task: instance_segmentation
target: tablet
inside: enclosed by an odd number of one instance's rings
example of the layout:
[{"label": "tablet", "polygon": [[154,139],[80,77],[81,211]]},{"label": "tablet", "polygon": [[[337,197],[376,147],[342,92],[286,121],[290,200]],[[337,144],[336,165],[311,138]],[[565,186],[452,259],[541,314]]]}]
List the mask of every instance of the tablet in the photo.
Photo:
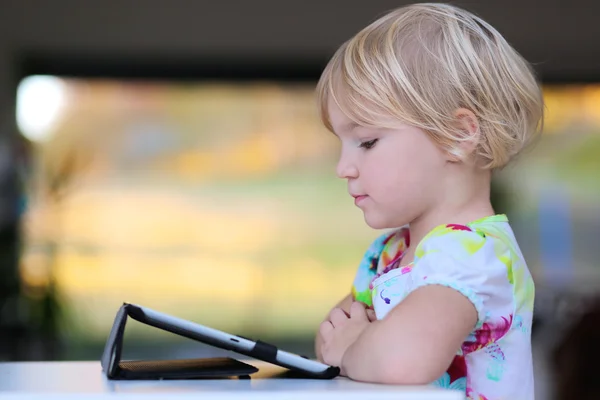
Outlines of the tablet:
[{"label": "tablet", "polygon": [[264,361],[295,371],[300,372],[314,378],[329,379],[338,376],[340,371],[338,367],[333,367],[305,357],[278,349],[276,346],[259,340],[253,340],[228,333],[196,323],[153,310],[149,308],[129,303],[125,303],[129,316],[135,320],[197,341]]}]

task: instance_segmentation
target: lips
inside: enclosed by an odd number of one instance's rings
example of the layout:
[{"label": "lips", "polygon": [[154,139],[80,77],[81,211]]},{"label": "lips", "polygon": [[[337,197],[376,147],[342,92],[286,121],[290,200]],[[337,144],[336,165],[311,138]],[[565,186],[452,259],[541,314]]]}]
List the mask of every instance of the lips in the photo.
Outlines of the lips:
[{"label": "lips", "polygon": [[358,206],[368,198],[368,196],[366,195],[362,195],[352,194],[352,198],[353,196],[355,200],[355,205]]}]

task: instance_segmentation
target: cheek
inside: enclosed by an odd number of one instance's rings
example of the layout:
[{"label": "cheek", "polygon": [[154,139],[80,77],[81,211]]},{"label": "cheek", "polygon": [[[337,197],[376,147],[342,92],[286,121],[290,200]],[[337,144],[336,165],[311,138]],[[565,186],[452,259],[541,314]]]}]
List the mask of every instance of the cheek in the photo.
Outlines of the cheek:
[{"label": "cheek", "polygon": [[415,166],[413,161],[407,158],[397,157],[387,157],[384,162],[382,158],[371,163],[367,167],[368,180],[371,184],[371,189],[377,193],[383,202],[386,197],[391,201],[401,193],[403,193],[417,182],[419,178],[415,173]]},{"label": "cheek", "polygon": [[386,155],[380,154],[378,158],[370,162],[368,166],[369,181],[378,182],[377,187],[371,188],[378,192],[381,201],[388,203],[395,203],[404,202],[414,199],[418,202],[424,199],[432,185],[440,178],[442,164],[438,155],[430,150],[421,152],[413,149],[410,151],[400,151]]},{"label": "cheek", "polygon": [[421,173],[418,163],[412,160],[397,160],[393,169],[391,168],[387,177],[385,190],[388,194],[391,201],[396,201],[400,198],[412,197],[414,193],[419,192],[424,180]]}]

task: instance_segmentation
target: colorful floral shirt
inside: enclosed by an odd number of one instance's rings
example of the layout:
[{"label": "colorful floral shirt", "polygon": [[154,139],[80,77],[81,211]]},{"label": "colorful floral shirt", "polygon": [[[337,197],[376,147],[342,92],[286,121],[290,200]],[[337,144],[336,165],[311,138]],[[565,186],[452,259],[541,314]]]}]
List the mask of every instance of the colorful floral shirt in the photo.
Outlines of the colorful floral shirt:
[{"label": "colorful floral shirt", "polygon": [[417,245],[413,263],[399,268],[403,253],[410,243],[410,233],[407,227],[386,234],[375,240],[366,253],[359,267],[352,289],[354,298],[374,308],[377,318],[381,319],[410,293],[419,288],[431,284],[447,286],[461,292],[474,306],[478,315],[478,321],[473,331],[465,340],[446,373],[432,384],[443,387],[464,390],[468,399],[485,400],[501,399],[520,400],[534,400],[534,385],[531,349],[531,331],[534,297],[534,283],[505,214],[482,218],[466,225],[444,225],[436,227]]}]

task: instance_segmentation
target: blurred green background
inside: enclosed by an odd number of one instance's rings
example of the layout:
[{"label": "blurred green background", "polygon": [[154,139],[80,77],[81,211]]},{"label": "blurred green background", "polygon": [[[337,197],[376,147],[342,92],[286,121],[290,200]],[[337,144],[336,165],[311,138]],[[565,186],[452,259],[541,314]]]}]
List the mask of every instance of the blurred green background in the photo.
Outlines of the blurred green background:
[{"label": "blurred green background", "polygon": [[[27,171],[23,252],[20,269],[25,295],[43,305],[48,330],[56,330],[57,359],[98,359],[118,307],[126,300],[220,329],[276,343],[286,349],[311,355],[314,331],[330,308],[347,293],[359,262],[370,241],[381,233],[368,228],[348,195],[345,182],[336,178],[334,168],[339,147],[333,135],[322,127],[316,113],[314,83],[206,81],[189,82],[70,79],[48,76],[30,76],[20,83],[17,102],[19,127],[33,142],[32,167]],[[544,285],[555,274],[573,280],[600,276],[593,253],[600,230],[599,196],[600,112],[600,85],[548,85],[544,87],[547,109],[546,131],[535,147],[494,177],[494,203],[498,212],[508,213],[538,285]],[[133,323],[127,329],[126,356],[147,358],[202,354],[210,351],[192,342]],[[567,240],[576,247],[566,255],[573,262],[553,269],[544,263],[543,240]],[[564,215],[572,230],[545,239],[541,234],[542,221]],[[550,193],[560,193],[559,214],[547,214],[543,205],[555,200]]]}]

